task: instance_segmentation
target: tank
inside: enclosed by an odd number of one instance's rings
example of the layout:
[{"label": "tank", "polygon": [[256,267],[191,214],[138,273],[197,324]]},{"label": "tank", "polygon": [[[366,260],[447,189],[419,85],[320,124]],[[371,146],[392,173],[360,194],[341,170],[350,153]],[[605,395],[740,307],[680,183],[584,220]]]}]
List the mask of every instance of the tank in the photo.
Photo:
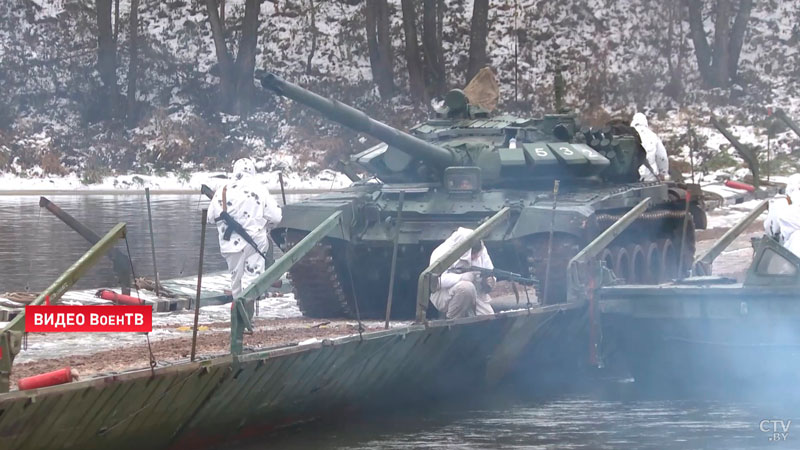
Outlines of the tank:
[{"label": "tank", "polygon": [[[387,302],[394,236],[399,227],[396,279],[393,294],[392,318],[400,319],[413,317],[418,276],[428,265],[431,252],[458,227],[473,228],[505,206],[513,209],[509,221],[483,239],[496,267],[540,279],[537,295],[541,304],[557,304],[566,300],[566,267],[569,260],[592,239],[643,198],[652,198],[651,208],[611,245],[602,257],[619,278],[636,283],[657,283],[676,276],[680,266],[688,270],[694,253],[694,225],[705,226],[700,196],[687,195],[690,186],[659,182],[639,182],[638,168],[646,158],[637,133],[620,120],[598,129],[581,127],[573,114],[548,115],[537,118],[494,115],[470,103],[462,90],[451,90],[435,110],[435,116],[405,132],[391,127],[345,104],[318,95],[270,73],[260,78],[263,88],[311,108],[327,118],[382,142],[351,157],[352,161],[371,176],[345,189],[284,206],[283,220],[272,236],[286,250],[331,214],[342,210],[345,220],[335,233],[331,233],[305,258],[290,270],[299,308],[308,317],[355,317],[357,306],[362,318],[383,318]],[[685,263],[679,264],[681,246]],[[560,188],[554,194],[555,180]]]}]

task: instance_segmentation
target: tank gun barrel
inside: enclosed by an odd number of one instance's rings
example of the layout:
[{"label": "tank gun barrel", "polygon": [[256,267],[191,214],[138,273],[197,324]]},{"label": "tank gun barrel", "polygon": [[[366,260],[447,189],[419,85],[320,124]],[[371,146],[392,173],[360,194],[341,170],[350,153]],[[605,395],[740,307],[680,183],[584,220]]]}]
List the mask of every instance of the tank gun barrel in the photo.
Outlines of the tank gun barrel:
[{"label": "tank gun barrel", "polygon": [[296,101],[317,111],[327,118],[359,132],[365,133],[413,156],[430,162],[441,167],[446,167],[455,163],[455,155],[451,150],[430,143],[371,118],[362,111],[337,101],[323,97],[297,85],[286,81],[272,73],[268,73],[260,79],[262,86],[280,95]]}]

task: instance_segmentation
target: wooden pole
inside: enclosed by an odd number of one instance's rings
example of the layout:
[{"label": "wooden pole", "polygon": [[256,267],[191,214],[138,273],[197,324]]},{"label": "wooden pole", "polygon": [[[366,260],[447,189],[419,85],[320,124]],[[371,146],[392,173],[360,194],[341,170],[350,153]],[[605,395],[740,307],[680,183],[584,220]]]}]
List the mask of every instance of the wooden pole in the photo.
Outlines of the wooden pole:
[{"label": "wooden pole", "polygon": [[538,300],[541,305],[546,304],[548,295],[549,279],[550,267],[552,251],[552,244],[554,235],[555,219],[557,204],[557,198],[559,187],[559,180],[555,180],[553,188],[553,200],[549,235],[546,264],[545,269],[545,275],[543,291],[543,298]]},{"label": "wooden pole", "polygon": [[201,285],[203,269],[205,239],[207,216],[207,209],[202,209],[202,215],[201,236],[200,253],[197,282],[196,297],[193,307],[194,307],[194,321],[192,342],[191,357],[192,363],[195,359],[196,349],[196,342],[198,330],[199,315],[201,291]]},{"label": "wooden pole", "polygon": [[160,299],[160,285],[159,276],[157,268],[157,261],[155,249],[153,226],[152,221],[152,217],[149,188],[145,188],[145,192],[147,205],[148,215],[149,229],[151,244],[151,250],[153,262],[154,269],[155,283],[155,290],[156,294]]},{"label": "wooden pole", "polygon": [[389,324],[392,306],[393,294],[396,272],[396,267],[400,228],[402,224],[402,215],[405,191],[400,191],[398,205],[398,210],[395,228],[395,232],[393,244],[393,251],[392,255],[390,277],[385,319],[385,329],[389,329]]},{"label": "wooden pole", "polygon": [[696,150],[697,144],[697,138],[695,133],[692,127],[690,122],[687,122],[687,128],[689,135],[690,164],[691,170],[691,177],[692,183],[695,183],[695,173],[694,154]]},{"label": "wooden pole", "polygon": [[286,198],[284,184],[282,173],[283,172],[279,172],[279,181],[281,192],[283,205],[286,206],[287,203]]},{"label": "wooden pole", "polygon": [[[681,280],[686,277],[683,276],[684,262],[685,253],[686,247],[685,243],[686,239],[689,215],[690,197],[689,191],[687,191],[685,200],[684,217],[682,226],[681,245],[679,253],[678,272],[678,279]],[[689,268],[690,271],[692,268]]]}]

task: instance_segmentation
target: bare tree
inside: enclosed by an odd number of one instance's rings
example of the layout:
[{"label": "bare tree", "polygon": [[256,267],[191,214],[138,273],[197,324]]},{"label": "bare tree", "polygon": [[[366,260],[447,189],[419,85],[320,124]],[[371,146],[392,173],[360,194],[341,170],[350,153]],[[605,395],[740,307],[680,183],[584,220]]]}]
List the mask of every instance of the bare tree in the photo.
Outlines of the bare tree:
[{"label": "bare tree", "polygon": [[310,50],[307,57],[305,74],[311,74],[312,61],[315,55],[317,49],[318,37],[319,32],[316,23],[316,7],[313,0],[308,0],[310,17],[309,17],[311,37]]},{"label": "bare tree", "polygon": [[441,21],[440,16],[443,15],[443,4],[435,0],[424,0],[423,5],[423,51],[425,62],[425,76],[430,96],[436,96],[442,94],[446,87],[446,80],[445,65],[442,46]]},{"label": "bare tree", "polygon": [[118,0],[114,0],[114,24],[113,28],[114,32],[114,42],[118,41],[119,28],[120,16],[119,9],[120,5],[120,1]]},{"label": "bare tree", "polygon": [[131,0],[129,20],[129,49],[130,57],[129,62],[127,92],[127,121],[129,126],[134,127],[137,121],[136,95],[138,72],[138,24],[139,26],[138,12],[139,0]]},{"label": "bare tree", "polygon": [[[741,51],[754,0],[738,0],[738,9],[734,12],[732,0],[717,0],[716,6],[713,10],[715,16],[713,45],[709,44],[703,22],[703,12],[704,0],[683,0],[688,4],[690,32],[700,72],[705,84],[711,87],[727,87],[737,75]],[[731,17],[735,18],[732,26]]]},{"label": "bare tree", "polygon": [[479,70],[485,66],[487,62],[486,48],[488,31],[488,16],[489,4],[488,0],[474,0],[473,5],[473,10],[471,23],[470,36],[469,59],[466,80],[467,83],[477,74]]},{"label": "bare tree", "polygon": [[656,27],[655,32],[667,62],[669,79],[663,90],[665,94],[679,102],[683,100],[684,91],[683,80],[683,70],[685,54],[685,42],[683,5],[679,2],[667,2],[661,5],[661,13],[655,17],[661,24],[665,21],[667,25],[666,30],[661,27]]},{"label": "bare tree", "polygon": [[422,102],[426,101],[425,85],[423,69],[418,40],[416,20],[416,0],[401,0],[405,41],[405,52],[408,76],[409,78],[409,88],[412,99],[418,102]]},{"label": "bare tree", "polygon": [[116,115],[118,111],[117,106],[118,89],[116,71],[117,66],[116,59],[116,44],[113,37],[112,22],[112,0],[95,0],[95,4],[97,17],[98,37],[98,53],[97,66],[101,79],[103,85],[99,97],[101,104],[101,109],[106,117],[112,117]]},{"label": "bare tree", "polygon": [[259,16],[261,0],[245,0],[245,12],[237,54],[235,60],[228,50],[225,41],[225,28],[220,16],[221,7],[216,0],[206,0],[206,4],[219,66],[221,103],[222,109],[235,114],[242,114],[248,112],[250,108],[250,99],[254,90],[253,79],[259,22]]},{"label": "bare tree", "polygon": [[381,97],[385,99],[389,98],[394,94],[393,61],[391,41],[388,4],[386,0],[366,0],[366,27],[370,61],[373,77],[379,89]]}]

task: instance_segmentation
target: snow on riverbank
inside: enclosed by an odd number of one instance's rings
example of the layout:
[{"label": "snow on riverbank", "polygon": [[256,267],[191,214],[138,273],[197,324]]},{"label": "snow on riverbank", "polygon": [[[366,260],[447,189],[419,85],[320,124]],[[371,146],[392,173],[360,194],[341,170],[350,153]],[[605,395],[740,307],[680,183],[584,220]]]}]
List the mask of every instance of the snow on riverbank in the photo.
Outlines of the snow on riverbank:
[{"label": "snow on riverbank", "polygon": [[[63,176],[52,176],[32,174],[31,176],[21,176],[9,174],[0,174],[0,191],[67,191],[71,190],[82,191],[137,190],[142,190],[147,187],[153,190],[166,190],[170,191],[185,190],[198,191],[203,183],[215,189],[227,181],[232,174],[223,172],[199,172],[188,174],[179,174],[170,172],[163,175],[124,174],[105,177],[100,183],[87,184],[74,173]],[[342,174],[331,170],[323,170],[313,177],[297,173],[288,173],[283,176],[285,188],[289,190],[301,190],[305,189],[324,190],[344,188],[351,184],[350,180]],[[258,173],[257,178],[271,190],[277,192],[280,188],[278,171]]]}]

